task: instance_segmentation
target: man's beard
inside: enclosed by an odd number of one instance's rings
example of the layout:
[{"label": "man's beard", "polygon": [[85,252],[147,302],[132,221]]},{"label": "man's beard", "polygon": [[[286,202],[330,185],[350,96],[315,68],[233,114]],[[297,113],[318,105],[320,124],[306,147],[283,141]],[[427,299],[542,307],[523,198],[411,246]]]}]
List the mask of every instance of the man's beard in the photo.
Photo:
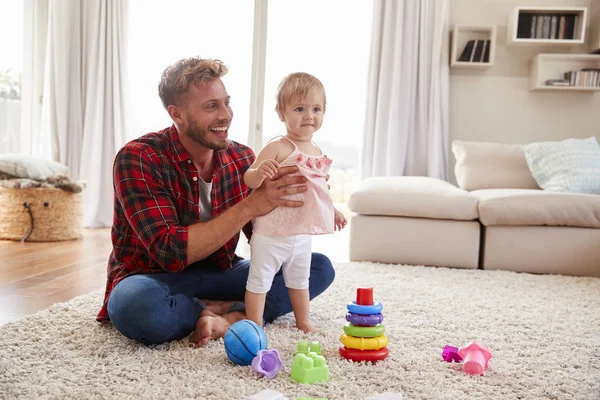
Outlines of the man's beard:
[{"label": "man's beard", "polygon": [[210,133],[209,131],[204,129],[195,121],[190,118],[188,122],[187,136],[195,142],[213,150],[223,150],[227,148],[229,144],[227,140],[223,143],[215,143],[208,140],[207,138]]}]

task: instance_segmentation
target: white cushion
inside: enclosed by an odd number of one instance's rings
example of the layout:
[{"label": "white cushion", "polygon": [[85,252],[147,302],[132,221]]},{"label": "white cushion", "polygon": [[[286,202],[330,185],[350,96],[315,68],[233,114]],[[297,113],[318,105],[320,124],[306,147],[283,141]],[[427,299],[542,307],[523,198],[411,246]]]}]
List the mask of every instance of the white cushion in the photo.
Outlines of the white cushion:
[{"label": "white cushion", "polygon": [[493,226],[486,229],[485,234],[485,244],[483,248],[483,269],[496,269],[541,274],[557,274],[600,277],[600,229],[573,227],[522,226]]},{"label": "white cushion", "polygon": [[455,175],[460,188],[468,191],[481,189],[504,188],[540,189],[532,176],[525,159],[524,146],[482,142],[472,142],[455,140],[452,144],[452,150],[456,159],[455,170]]},{"label": "white cushion", "polygon": [[434,178],[424,177],[371,177],[361,182],[358,187],[351,195],[349,199],[349,208],[356,213],[368,215],[399,216],[457,220],[473,220],[477,218],[477,198],[471,197],[468,193],[445,181]]},{"label": "white cushion", "polygon": [[551,192],[540,190],[514,189],[490,189],[470,192],[479,200],[479,219],[485,226],[502,225],[568,226],[575,227],[600,228],[600,196],[595,195]]},{"label": "white cushion", "polygon": [[6,154],[0,154],[0,172],[19,178],[26,178],[34,180],[44,180],[53,175],[65,175],[67,172],[67,167],[57,162],[21,154],[8,153]]},{"label": "white cushion", "polygon": [[525,147],[526,160],[533,177],[541,188],[549,191],[600,194],[600,146],[594,136],[586,139],[569,139],[561,141],[531,143]]},{"label": "white cushion", "polygon": [[425,265],[452,267],[477,268],[479,256],[480,232],[480,224],[476,221],[462,221],[420,218],[363,215],[353,214],[350,220],[350,238],[349,253],[351,261],[365,261],[400,264]]}]

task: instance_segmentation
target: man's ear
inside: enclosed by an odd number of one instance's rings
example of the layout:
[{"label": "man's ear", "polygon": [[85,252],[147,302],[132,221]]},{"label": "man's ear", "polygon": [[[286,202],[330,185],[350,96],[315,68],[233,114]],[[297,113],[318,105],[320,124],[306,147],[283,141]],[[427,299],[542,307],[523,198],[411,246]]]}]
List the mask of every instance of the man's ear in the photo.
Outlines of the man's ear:
[{"label": "man's ear", "polygon": [[179,124],[183,123],[184,119],[183,118],[183,114],[182,110],[178,107],[174,105],[169,105],[167,109],[168,112],[170,116],[175,123]]}]

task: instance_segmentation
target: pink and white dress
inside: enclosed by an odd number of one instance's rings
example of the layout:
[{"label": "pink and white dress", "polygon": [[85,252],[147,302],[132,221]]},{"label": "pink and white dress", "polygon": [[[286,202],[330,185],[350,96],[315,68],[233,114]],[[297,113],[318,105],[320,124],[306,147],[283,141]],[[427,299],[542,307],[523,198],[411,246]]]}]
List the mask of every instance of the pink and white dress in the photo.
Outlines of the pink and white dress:
[{"label": "pink and white dress", "polygon": [[315,156],[306,155],[300,151],[295,143],[288,139],[283,138],[291,142],[295,149],[288,157],[281,162],[279,166],[299,166],[299,174],[307,177],[307,192],[286,196],[287,199],[303,201],[304,205],[298,208],[284,207],[277,207],[269,213],[263,216],[257,217],[253,220],[253,231],[267,236],[286,236],[302,234],[316,235],[334,233],[334,211],[333,202],[329,193],[326,178],[333,161],[325,155]]},{"label": "pink and white dress", "polygon": [[308,289],[311,259],[311,235],[334,233],[334,209],[325,178],[330,169],[332,162],[326,155],[310,156],[300,152],[296,144],[291,141],[295,149],[286,159],[281,162],[279,166],[299,166],[299,173],[307,178],[308,191],[285,197],[291,200],[303,200],[304,206],[295,208],[287,207],[278,207],[267,214],[253,219],[253,234],[250,241],[251,255],[249,274],[246,289],[254,293],[265,293],[271,288],[274,277],[281,267],[286,287],[293,289]]}]

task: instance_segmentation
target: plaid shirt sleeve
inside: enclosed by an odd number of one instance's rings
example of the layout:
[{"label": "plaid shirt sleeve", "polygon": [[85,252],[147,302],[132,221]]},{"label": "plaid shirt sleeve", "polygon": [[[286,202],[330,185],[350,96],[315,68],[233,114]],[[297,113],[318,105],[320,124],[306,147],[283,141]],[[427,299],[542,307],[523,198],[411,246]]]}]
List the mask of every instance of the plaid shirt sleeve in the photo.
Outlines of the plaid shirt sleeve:
[{"label": "plaid shirt sleeve", "polygon": [[116,156],[113,170],[115,190],[115,200],[119,202],[126,218],[138,239],[146,250],[147,254],[166,272],[176,272],[185,269],[187,265],[187,256],[186,251],[188,232],[188,226],[181,226],[172,196],[167,190],[159,166],[163,163],[151,146],[138,145],[124,147]]}]

